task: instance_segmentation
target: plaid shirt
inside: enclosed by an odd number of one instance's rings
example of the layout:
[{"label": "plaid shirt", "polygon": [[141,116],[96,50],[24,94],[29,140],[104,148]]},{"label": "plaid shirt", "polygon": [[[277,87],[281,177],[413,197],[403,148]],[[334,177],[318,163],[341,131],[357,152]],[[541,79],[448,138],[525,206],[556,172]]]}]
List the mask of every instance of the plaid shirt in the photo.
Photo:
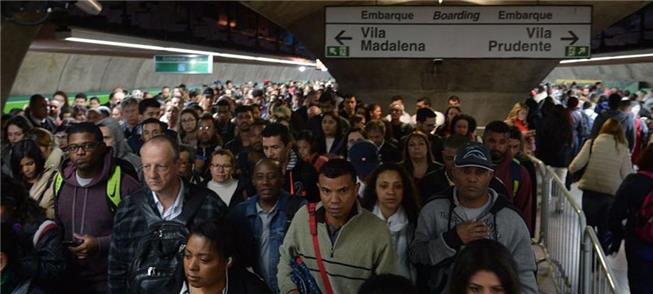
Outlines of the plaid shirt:
[{"label": "plaid shirt", "polygon": [[[137,197],[145,197],[145,198],[154,211],[158,211],[155,206],[151,191],[147,188],[145,188],[125,198],[120,204],[115,216],[113,233],[109,256],[109,293],[129,293],[126,282],[130,279],[129,274],[129,267],[135,256],[138,244],[148,231],[147,221],[140,205],[132,198]],[[188,226],[190,228],[195,225],[211,219],[215,219],[223,217],[226,213],[226,206],[215,193],[207,189],[185,182],[184,183],[184,205],[191,197],[206,197],[206,198]]]}]

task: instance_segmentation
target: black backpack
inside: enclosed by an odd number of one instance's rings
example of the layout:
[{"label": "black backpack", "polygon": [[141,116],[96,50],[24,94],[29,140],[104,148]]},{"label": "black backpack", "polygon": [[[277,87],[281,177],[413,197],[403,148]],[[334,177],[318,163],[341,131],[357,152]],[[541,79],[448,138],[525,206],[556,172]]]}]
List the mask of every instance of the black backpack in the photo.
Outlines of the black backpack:
[{"label": "black backpack", "polygon": [[184,282],[183,257],[189,230],[188,226],[207,196],[195,194],[183,204],[183,211],[175,220],[163,221],[156,210],[150,205],[144,197],[136,197],[135,201],[140,205],[146,219],[148,227],[147,233],[139,243],[129,270],[129,276],[128,285],[131,293],[179,293]]}]

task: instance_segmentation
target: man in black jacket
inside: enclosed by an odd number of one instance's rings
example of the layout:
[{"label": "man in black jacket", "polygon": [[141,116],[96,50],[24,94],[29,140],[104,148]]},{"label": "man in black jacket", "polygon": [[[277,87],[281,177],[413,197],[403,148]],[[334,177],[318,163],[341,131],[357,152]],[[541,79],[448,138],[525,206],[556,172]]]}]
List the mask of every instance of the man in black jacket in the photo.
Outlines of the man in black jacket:
[{"label": "man in black jacket", "polygon": [[317,187],[318,175],[312,165],[304,162],[292,148],[291,138],[289,129],[285,125],[278,123],[273,123],[265,127],[262,133],[262,141],[265,157],[278,161],[282,169],[284,180],[284,189],[292,195],[306,197],[309,202],[319,202],[319,193]]},{"label": "man in black jacket", "polygon": [[[139,243],[146,238],[149,230],[148,223],[153,222],[147,217],[153,213],[159,217],[156,221],[167,221],[178,220],[191,205],[187,204],[201,202],[190,222],[185,224],[188,228],[205,221],[222,217],[226,212],[226,205],[210,190],[183,181],[178,175],[179,165],[179,148],[175,141],[166,136],[157,136],[146,142],[141,149],[144,176],[147,187],[127,197],[121,202],[115,217],[113,236],[111,243],[109,261],[109,293],[128,293],[128,282],[134,278],[131,274],[130,267],[134,260],[138,258],[137,253]],[[147,205],[148,212],[141,206],[144,201]],[[204,198],[199,200],[195,197]]]}]

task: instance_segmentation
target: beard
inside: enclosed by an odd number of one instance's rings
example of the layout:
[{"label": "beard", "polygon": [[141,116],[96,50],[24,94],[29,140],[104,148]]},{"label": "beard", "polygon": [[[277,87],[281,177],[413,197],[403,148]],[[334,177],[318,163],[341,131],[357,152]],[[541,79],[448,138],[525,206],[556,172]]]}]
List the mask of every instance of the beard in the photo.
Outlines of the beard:
[{"label": "beard", "polygon": [[497,164],[501,162],[504,158],[504,156],[501,152],[497,151],[491,151],[491,156],[493,163]]}]

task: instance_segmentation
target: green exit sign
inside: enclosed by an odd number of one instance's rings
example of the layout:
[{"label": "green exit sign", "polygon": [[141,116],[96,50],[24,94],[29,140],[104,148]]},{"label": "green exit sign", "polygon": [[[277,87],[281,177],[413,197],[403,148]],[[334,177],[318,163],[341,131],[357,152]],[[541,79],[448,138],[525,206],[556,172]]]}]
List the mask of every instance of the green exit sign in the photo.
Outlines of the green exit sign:
[{"label": "green exit sign", "polygon": [[586,58],[590,56],[590,50],[589,46],[566,46],[565,49],[565,56],[568,57],[586,57]]},{"label": "green exit sign", "polygon": [[211,74],[213,67],[213,60],[212,56],[204,55],[156,55],[154,58],[155,72],[160,73],[192,74]]},{"label": "green exit sign", "polygon": [[349,56],[349,47],[347,46],[327,46],[326,51],[326,56],[329,57],[345,57]]}]

